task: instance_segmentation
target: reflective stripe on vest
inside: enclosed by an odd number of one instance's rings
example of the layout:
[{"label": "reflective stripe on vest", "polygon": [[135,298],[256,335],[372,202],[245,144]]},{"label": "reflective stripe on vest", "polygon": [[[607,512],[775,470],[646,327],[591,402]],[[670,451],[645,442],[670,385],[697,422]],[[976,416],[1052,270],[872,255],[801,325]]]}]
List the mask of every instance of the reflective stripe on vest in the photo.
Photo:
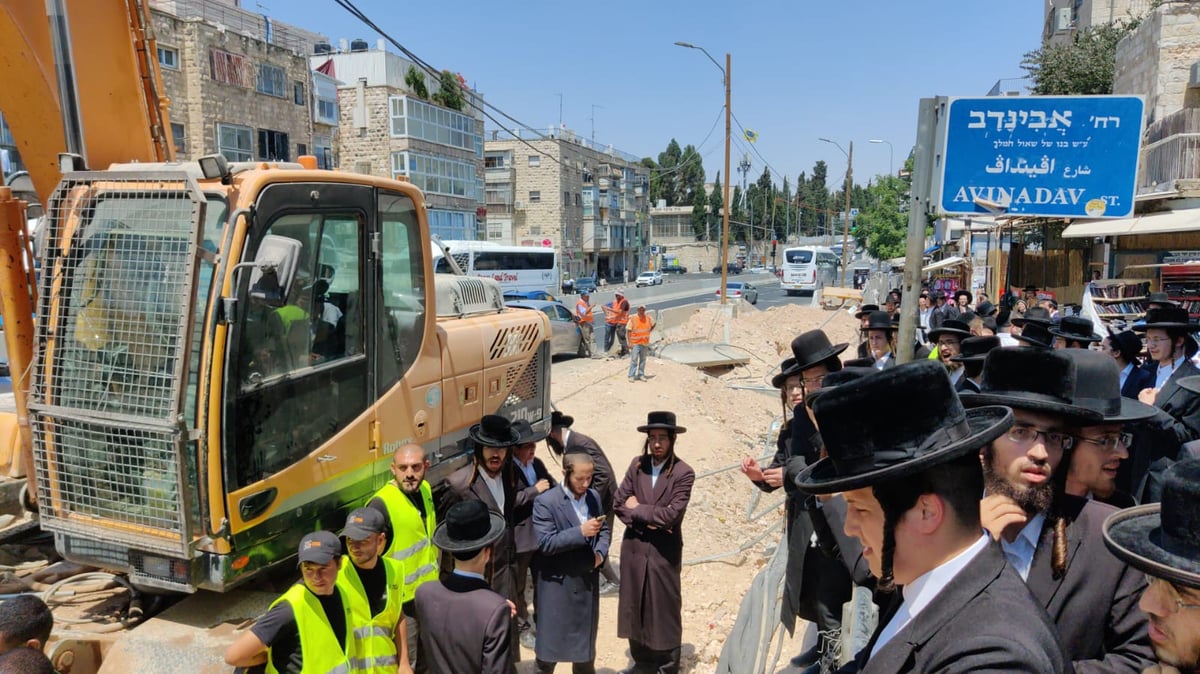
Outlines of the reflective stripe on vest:
[{"label": "reflective stripe on vest", "polygon": [[[349,662],[336,637],[320,603],[303,583],[297,583],[271,604],[271,608],[283,601],[288,602],[292,610],[299,638],[303,664],[302,674],[350,674]],[[351,626],[350,600],[343,591],[341,598],[347,627]],[[278,674],[268,648],[268,658],[266,670],[269,674]]]},{"label": "reflective stripe on vest", "polygon": [[350,634],[352,644],[348,649],[350,654],[349,665],[354,674],[394,672],[397,661],[397,652],[394,638],[398,622],[403,620],[401,594],[403,567],[400,563],[382,556],[376,562],[384,565],[386,579],[387,597],[384,607],[378,614],[372,615],[369,600],[358,573],[348,555],[343,557],[337,580],[344,599],[350,599],[352,620]]},{"label": "reflective stripe on vest", "polygon": [[425,516],[423,520],[420,512],[394,482],[388,482],[374,496],[382,500],[387,510],[392,532],[392,537],[384,554],[402,565],[404,571],[401,598],[402,604],[412,600],[419,585],[437,578],[437,548],[430,542],[436,526],[436,517],[431,488],[427,481],[421,481],[420,490]]},{"label": "reflective stripe on vest", "polygon": [[576,307],[576,315],[581,323],[593,323],[593,316],[590,305],[586,302],[582,300],[578,300]]},{"label": "reflective stripe on vest", "polygon": [[651,331],[653,327],[653,321],[648,315],[643,319],[636,315],[630,317],[627,332],[628,343],[632,345],[645,345],[649,343]]},{"label": "reflective stripe on vest", "polygon": [[426,564],[407,574],[404,578],[404,583],[406,586],[415,585],[421,577],[432,573],[436,573],[437,567],[433,564]]},{"label": "reflective stripe on vest", "polygon": [[430,544],[430,540],[422,538],[420,541],[406,548],[400,549],[394,549],[388,556],[397,561],[402,561],[415,554],[423,549]]}]

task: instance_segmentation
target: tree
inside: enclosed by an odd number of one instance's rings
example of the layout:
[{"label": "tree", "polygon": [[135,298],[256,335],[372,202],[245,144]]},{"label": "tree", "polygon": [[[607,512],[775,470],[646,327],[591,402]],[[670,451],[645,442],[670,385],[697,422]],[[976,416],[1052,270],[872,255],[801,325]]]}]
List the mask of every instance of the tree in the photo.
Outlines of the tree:
[{"label": "tree", "polygon": [[705,236],[708,222],[708,215],[707,206],[708,200],[702,188],[694,193],[693,200],[693,207],[691,219],[694,233],[697,241]]},{"label": "tree", "polygon": [[1047,44],[1024,55],[1021,66],[1029,75],[1032,81],[1032,93],[1039,95],[1087,95],[1112,93],[1117,42],[1136,28],[1141,19],[1122,19],[1117,21],[1088,28],[1075,34],[1069,43],[1053,45]]},{"label": "tree", "polygon": [[413,94],[422,99],[427,100],[429,97],[428,89],[425,83],[425,77],[423,73],[417,70],[415,66],[410,65],[405,75],[405,83]]},{"label": "tree", "polygon": [[682,150],[674,179],[675,203],[680,205],[693,203],[695,193],[703,194],[703,188],[705,181],[705,174],[703,164],[703,159],[696,148],[689,144]]},{"label": "tree", "polygon": [[432,95],[433,102],[450,109],[461,111],[464,104],[464,98],[462,92],[462,88],[457,75],[449,70],[444,70],[440,72],[439,90]]},{"label": "tree", "polygon": [[[657,162],[649,158],[643,159],[643,164],[651,168],[649,195],[650,205],[655,206],[661,201],[667,206],[677,205],[676,176],[679,167],[682,151],[676,140],[672,138],[666,149],[658,155]],[[690,206],[691,200],[689,199],[682,204]]]},{"label": "tree", "polygon": [[723,226],[723,191],[724,187],[720,173],[718,171],[713,188],[709,196],[708,202],[710,215],[713,222],[722,223],[715,228],[716,239],[720,238],[721,227]]},{"label": "tree", "polygon": [[[911,186],[910,180],[889,175],[878,177],[878,181],[873,183],[864,190],[864,201],[857,207],[861,210],[854,224],[854,237],[857,242],[864,243],[870,255],[877,259],[884,260],[904,256],[907,247],[908,217],[906,206]],[[853,202],[857,186],[851,192]]]}]

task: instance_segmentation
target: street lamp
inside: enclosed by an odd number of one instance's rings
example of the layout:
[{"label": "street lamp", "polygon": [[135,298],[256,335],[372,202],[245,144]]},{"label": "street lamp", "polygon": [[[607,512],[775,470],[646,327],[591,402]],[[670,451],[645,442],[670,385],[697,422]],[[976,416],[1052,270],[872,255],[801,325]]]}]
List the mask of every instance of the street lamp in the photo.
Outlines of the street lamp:
[{"label": "street lamp", "polygon": [[700,50],[709,58],[722,73],[725,87],[725,142],[723,200],[723,231],[721,251],[721,303],[726,304],[728,276],[728,260],[730,197],[730,147],[731,125],[731,54],[727,52],[725,56],[725,65],[724,69],[704,48],[685,42],[677,41],[673,44],[681,47]]},{"label": "street lamp", "polygon": [[893,152],[893,147],[890,141],[878,139],[871,139],[867,142],[874,144],[884,143],[888,145],[889,149],[889,175],[894,175]]},{"label": "street lamp", "polygon": [[819,138],[820,141],[832,144],[845,154],[848,161],[845,186],[845,203],[842,252],[842,286],[846,287],[849,248],[848,241],[850,214],[850,198],[852,187],[852,171],[853,141],[849,142],[849,153],[834,141],[826,138]]}]

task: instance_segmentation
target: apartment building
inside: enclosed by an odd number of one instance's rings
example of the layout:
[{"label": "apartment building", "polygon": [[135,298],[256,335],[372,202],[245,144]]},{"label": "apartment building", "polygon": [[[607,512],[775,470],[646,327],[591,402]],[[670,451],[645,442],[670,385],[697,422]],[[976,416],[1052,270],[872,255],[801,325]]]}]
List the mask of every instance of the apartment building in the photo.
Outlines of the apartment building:
[{"label": "apartment building", "polygon": [[526,129],[514,131],[491,131],[485,145],[487,240],[510,245],[541,245],[561,250],[560,268],[571,277],[597,274],[602,277],[621,279],[627,272],[631,279],[646,266],[644,229],[648,224],[648,169],[641,165],[638,157],[577,136],[572,130],[553,128],[544,133]]},{"label": "apartment building", "polygon": [[1091,27],[1113,22],[1121,19],[1145,16],[1153,6],[1153,0],[1045,0],[1046,12],[1042,35],[1043,43],[1055,45],[1069,43],[1074,35]]}]

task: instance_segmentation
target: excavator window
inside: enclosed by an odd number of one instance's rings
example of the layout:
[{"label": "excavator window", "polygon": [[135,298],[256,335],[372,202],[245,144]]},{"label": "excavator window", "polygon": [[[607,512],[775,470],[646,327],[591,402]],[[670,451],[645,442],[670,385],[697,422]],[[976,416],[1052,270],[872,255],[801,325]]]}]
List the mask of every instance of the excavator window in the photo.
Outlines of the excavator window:
[{"label": "excavator window", "polygon": [[414,361],[420,348],[424,327],[426,306],[422,248],[415,209],[409,197],[384,193],[380,197],[380,221],[382,245],[381,263],[382,269],[381,300],[383,309],[377,312],[381,323],[375,331],[381,343],[377,359],[379,371],[379,390],[383,391],[397,381]]}]

